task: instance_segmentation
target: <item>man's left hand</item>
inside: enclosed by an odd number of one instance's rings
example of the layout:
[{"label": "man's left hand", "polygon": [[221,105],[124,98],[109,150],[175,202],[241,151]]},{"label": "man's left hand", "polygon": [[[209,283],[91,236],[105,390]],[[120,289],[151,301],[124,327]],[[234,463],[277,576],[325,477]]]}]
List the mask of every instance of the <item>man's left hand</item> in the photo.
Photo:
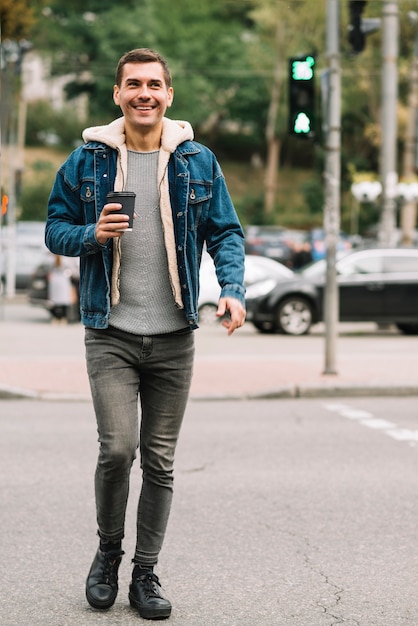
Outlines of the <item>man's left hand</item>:
[{"label": "man's left hand", "polygon": [[235,330],[243,325],[245,321],[246,312],[240,301],[235,298],[225,297],[227,298],[220,298],[216,315],[221,318],[227,315],[222,321],[223,326],[228,329],[228,335],[232,335]]}]

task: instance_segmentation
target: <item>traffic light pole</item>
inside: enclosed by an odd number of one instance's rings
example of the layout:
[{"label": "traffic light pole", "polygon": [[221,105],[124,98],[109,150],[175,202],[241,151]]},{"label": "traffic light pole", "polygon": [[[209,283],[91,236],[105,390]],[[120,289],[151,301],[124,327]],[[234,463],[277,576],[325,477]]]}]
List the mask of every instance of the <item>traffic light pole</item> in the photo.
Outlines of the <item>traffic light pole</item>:
[{"label": "traffic light pole", "polygon": [[[403,176],[406,182],[413,180],[415,176],[417,164],[416,159],[417,129],[418,85],[418,13],[414,11],[409,11],[408,17],[413,26],[414,32],[413,49],[409,77],[409,85],[406,134],[403,163]],[[417,202],[416,198],[408,198],[404,203],[401,209],[401,219],[402,245],[409,246],[413,245],[416,220],[416,212]]]},{"label": "traffic light pole", "polygon": [[341,133],[341,77],[339,27],[339,0],[327,0],[327,47],[328,69],[328,90],[326,121],[325,192],[324,228],[326,239],[326,281],[324,299],[325,342],[325,361],[324,374],[337,374],[336,359],[337,330],[339,315],[339,299],[336,266],[336,253],[340,227]]},{"label": "traffic light pole", "polygon": [[396,161],[397,147],[397,113],[398,85],[397,65],[398,59],[398,32],[399,28],[398,1],[390,1],[384,0],[382,26],[383,26],[382,53],[383,62],[382,69],[382,118],[381,122],[382,132],[381,162],[382,200],[382,211],[379,238],[381,243],[388,246],[393,245],[393,236],[395,232],[396,220],[396,207],[397,185],[398,179]]}]

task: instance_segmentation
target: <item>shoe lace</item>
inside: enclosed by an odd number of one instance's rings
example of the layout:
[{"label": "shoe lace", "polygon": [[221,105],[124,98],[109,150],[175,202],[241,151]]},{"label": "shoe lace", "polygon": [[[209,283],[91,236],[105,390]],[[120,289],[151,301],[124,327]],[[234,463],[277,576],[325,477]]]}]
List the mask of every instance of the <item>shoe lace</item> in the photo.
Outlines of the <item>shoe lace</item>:
[{"label": "shoe lace", "polygon": [[145,594],[147,599],[152,598],[157,598],[161,597],[158,587],[161,587],[159,580],[157,575],[152,572],[148,573],[138,577],[138,579],[141,583]]},{"label": "shoe lace", "polygon": [[120,558],[124,553],[123,551],[119,552],[105,552],[104,554],[105,556],[103,568],[103,582],[106,584],[110,584],[111,580],[115,575],[115,568],[119,562]]}]

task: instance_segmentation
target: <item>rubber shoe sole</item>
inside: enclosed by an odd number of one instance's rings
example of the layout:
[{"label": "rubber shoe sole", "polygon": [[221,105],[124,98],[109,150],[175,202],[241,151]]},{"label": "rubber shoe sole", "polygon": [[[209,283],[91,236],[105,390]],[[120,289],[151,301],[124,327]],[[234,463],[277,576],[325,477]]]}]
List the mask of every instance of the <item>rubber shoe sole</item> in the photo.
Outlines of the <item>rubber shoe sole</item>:
[{"label": "rubber shoe sole", "polygon": [[91,596],[88,589],[86,589],[86,598],[88,602],[91,607],[96,609],[105,610],[111,608],[115,602],[117,595],[117,591],[114,597],[105,602],[101,602]]},{"label": "rubber shoe sole", "polygon": [[140,617],[151,620],[158,620],[167,619],[171,614],[171,605],[166,607],[160,607],[156,606],[152,608],[144,606],[139,602],[129,593],[129,599],[131,607],[138,610]]}]

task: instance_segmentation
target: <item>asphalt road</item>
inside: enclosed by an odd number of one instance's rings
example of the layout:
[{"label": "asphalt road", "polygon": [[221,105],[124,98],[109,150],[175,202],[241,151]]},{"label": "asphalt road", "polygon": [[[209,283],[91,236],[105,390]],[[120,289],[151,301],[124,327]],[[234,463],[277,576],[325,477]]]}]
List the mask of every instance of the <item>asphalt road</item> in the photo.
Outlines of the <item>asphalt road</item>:
[{"label": "asphalt road", "polygon": [[[157,571],[174,608],[169,624],[183,626],[417,626],[418,622],[418,553],[417,518],[418,415],[414,398],[352,398],[333,400],[324,398],[256,401],[190,402],[177,455],[174,503],[166,540]],[[93,411],[90,402],[14,401],[0,401],[0,444],[1,600],[0,623],[4,626],[127,626],[145,623],[128,605],[127,594],[134,544],[135,498],[139,485],[139,463],[135,464],[127,519],[126,554],[120,570],[120,592],[114,608],[104,613],[91,610],[84,599],[84,581],[96,548],[93,491],[93,477],[97,448]]]}]

